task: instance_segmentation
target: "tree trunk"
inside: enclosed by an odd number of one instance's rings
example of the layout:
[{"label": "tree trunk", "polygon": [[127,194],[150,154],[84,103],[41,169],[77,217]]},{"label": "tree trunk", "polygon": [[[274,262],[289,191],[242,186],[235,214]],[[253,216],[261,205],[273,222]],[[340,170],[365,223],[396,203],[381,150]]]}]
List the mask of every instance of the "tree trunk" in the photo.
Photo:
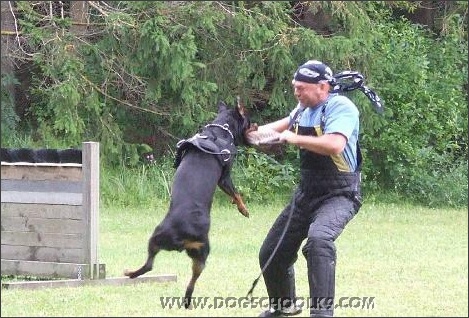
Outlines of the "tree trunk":
[{"label": "tree trunk", "polygon": [[435,25],[435,18],[437,14],[438,9],[438,5],[437,1],[422,1],[420,5],[414,12],[410,14],[410,19],[413,23],[420,24],[425,26],[429,29],[433,30]]},{"label": "tree trunk", "polygon": [[[18,47],[16,40],[15,23],[14,17],[12,12],[10,9],[10,1],[1,1],[1,74],[8,74],[12,75],[14,70],[14,60],[10,56],[9,52],[16,50]],[[13,95],[13,89],[12,85],[9,85],[8,90]]]},{"label": "tree trunk", "polygon": [[72,25],[70,31],[77,36],[83,35],[86,33],[88,24],[88,1],[71,1],[70,16],[72,21]]}]

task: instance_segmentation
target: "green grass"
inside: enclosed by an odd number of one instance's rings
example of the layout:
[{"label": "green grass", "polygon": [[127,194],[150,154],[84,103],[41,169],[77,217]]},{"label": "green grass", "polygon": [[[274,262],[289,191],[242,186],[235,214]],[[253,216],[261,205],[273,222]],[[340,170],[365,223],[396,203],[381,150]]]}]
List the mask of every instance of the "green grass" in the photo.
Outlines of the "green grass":
[{"label": "green grass", "polygon": [[[374,297],[374,309],[337,308],[335,316],[363,317],[394,316],[468,316],[468,215],[466,209],[429,209],[411,205],[369,202],[365,204],[337,241],[338,262],[336,272],[336,297]],[[182,297],[191,273],[191,260],[183,253],[162,251],[156,258],[153,271],[148,275],[167,274],[177,274],[177,282],[159,283],[147,283],[125,286],[90,286],[70,288],[53,288],[38,290],[2,290],[1,316],[229,316],[257,316],[262,308],[251,308],[247,302],[244,307],[209,309],[162,309],[160,297],[172,296]],[[272,222],[283,206],[282,202],[259,204],[248,203],[251,215],[249,219],[242,217],[233,205],[225,204],[227,198],[217,193],[212,211],[211,238],[211,252],[205,269],[196,286],[193,297],[209,297],[209,303],[214,304],[215,297],[244,297],[260,271],[257,258],[260,245]],[[167,202],[160,202],[157,206],[140,209],[114,208],[100,208],[100,262],[105,263],[108,277],[122,276],[124,268],[135,268],[141,266],[146,257],[146,246],[149,235],[167,211]],[[308,297],[308,290],[305,261],[301,253],[296,264],[297,292],[298,297]],[[253,293],[254,297],[266,297],[266,292],[262,278]],[[309,312],[304,311],[300,316],[307,317]]]}]

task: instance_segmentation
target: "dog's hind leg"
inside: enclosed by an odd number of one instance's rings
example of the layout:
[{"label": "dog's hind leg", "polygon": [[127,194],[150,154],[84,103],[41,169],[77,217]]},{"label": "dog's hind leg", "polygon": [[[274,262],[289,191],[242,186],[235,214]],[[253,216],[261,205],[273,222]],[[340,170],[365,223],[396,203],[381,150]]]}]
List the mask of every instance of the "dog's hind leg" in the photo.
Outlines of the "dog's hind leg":
[{"label": "dog's hind leg", "polygon": [[124,275],[129,277],[130,278],[135,278],[147,272],[152,270],[155,255],[160,251],[160,249],[155,241],[154,237],[153,237],[149,239],[148,248],[148,255],[147,259],[145,263],[142,267],[137,270],[133,271],[127,270],[124,271]]},{"label": "dog's hind leg", "polygon": [[184,305],[186,309],[191,308],[191,300],[192,296],[195,286],[196,282],[204,269],[206,260],[208,256],[209,252],[209,245],[208,240],[205,244],[200,242],[192,242],[188,244],[196,243],[197,244],[204,244],[195,248],[190,248],[186,249],[187,254],[191,257],[192,261],[192,276],[190,281],[186,289],[184,300]]}]

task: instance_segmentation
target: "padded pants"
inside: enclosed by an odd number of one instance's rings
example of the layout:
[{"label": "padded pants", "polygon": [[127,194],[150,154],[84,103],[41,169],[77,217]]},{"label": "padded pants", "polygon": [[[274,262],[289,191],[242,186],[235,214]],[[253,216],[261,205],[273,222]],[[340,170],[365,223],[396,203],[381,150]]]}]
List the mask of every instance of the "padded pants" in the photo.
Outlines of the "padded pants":
[{"label": "padded pants", "polygon": [[295,275],[293,266],[298,257],[298,252],[303,241],[307,239],[302,251],[307,262],[310,298],[304,303],[310,305],[310,313],[312,317],[333,316],[335,288],[335,276],[336,254],[335,241],[342,232],[348,222],[352,219],[359,209],[359,205],[352,195],[346,194],[337,194],[318,197],[311,197],[298,187],[295,192],[290,202],[280,214],[269,231],[261,247],[259,255],[260,268],[263,268],[273,252],[281,237],[289,218],[291,209],[293,209],[289,226],[279,246],[270,263],[264,271],[263,276],[270,300],[271,307],[278,309],[289,306],[296,299],[295,288]]}]

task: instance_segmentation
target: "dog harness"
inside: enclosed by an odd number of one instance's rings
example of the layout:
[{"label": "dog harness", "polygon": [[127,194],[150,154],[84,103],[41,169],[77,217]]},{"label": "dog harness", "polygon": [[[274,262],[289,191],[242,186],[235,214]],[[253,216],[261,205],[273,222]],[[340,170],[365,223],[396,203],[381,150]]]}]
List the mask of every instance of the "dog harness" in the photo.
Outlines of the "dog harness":
[{"label": "dog harness", "polygon": [[[218,155],[220,162],[223,166],[228,164],[232,160],[233,156],[236,152],[236,147],[234,143],[234,135],[229,129],[229,125],[227,124],[222,125],[213,123],[205,125],[201,132],[197,133],[189,139],[184,139],[179,141],[176,146],[176,154],[174,168],[178,167],[186,151],[190,148],[194,147],[206,153],[211,154]],[[222,130],[222,134],[217,134],[213,128],[217,128]]]}]

